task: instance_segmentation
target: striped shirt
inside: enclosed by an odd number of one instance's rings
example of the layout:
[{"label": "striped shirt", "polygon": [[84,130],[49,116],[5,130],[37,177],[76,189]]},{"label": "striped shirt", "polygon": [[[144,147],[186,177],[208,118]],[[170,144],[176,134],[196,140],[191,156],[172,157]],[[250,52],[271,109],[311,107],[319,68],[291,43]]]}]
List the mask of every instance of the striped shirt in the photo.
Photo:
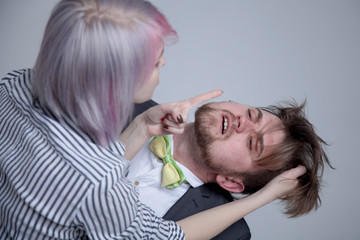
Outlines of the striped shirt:
[{"label": "striped shirt", "polygon": [[56,119],[33,104],[31,93],[31,81],[32,71],[28,69],[11,72],[1,80],[0,87],[0,239],[144,239],[184,239],[184,234],[181,229],[176,223],[158,218],[151,209],[140,203],[138,199],[138,193],[129,181],[124,177],[128,170],[129,164],[122,156],[124,152],[123,144],[116,142],[105,148],[95,144],[91,139],[77,128],[67,119]]}]

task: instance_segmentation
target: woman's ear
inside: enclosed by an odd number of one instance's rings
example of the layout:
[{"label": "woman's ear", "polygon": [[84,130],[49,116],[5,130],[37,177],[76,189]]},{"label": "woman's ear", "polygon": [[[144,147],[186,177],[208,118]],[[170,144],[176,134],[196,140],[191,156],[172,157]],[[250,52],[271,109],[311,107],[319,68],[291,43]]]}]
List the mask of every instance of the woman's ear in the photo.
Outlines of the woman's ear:
[{"label": "woman's ear", "polygon": [[216,176],[216,182],[224,189],[231,192],[237,193],[241,193],[244,189],[245,188],[243,183],[241,179],[237,177],[228,177],[220,174]]}]

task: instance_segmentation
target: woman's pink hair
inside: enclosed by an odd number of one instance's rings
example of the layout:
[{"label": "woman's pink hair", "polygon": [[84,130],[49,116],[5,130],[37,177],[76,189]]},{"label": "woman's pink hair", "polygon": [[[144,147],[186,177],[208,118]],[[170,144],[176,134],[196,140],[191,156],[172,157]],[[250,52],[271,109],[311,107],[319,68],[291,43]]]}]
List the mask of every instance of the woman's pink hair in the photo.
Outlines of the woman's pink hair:
[{"label": "woman's pink hair", "polygon": [[33,96],[38,99],[41,106],[47,108],[58,117],[67,116],[83,131],[89,135],[96,143],[105,146],[118,138],[133,109],[133,99],[134,89],[148,79],[157,61],[159,49],[163,46],[164,42],[171,43],[177,41],[177,33],[170,25],[164,16],[150,2],[142,0],[63,0],[58,3],[54,9],[47,24],[39,54],[34,67]]}]

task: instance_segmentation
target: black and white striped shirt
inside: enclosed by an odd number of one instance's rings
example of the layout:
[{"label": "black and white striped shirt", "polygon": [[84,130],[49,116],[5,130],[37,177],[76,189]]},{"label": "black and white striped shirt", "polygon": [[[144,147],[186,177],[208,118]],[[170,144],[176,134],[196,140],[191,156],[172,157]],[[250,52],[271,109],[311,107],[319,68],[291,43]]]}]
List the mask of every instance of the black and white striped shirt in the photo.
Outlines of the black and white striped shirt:
[{"label": "black and white striped shirt", "polygon": [[184,235],[181,229],[176,223],[164,220],[155,216],[153,211],[138,201],[138,194],[131,184],[124,177],[128,167],[128,162],[122,157],[124,149],[121,143],[117,142],[106,148],[96,145],[84,134],[66,119],[56,120],[43,112],[40,108],[34,106],[31,94],[31,82],[32,70],[26,69],[10,73],[0,81],[0,87],[0,239],[82,239],[86,238],[95,239],[183,239]]}]

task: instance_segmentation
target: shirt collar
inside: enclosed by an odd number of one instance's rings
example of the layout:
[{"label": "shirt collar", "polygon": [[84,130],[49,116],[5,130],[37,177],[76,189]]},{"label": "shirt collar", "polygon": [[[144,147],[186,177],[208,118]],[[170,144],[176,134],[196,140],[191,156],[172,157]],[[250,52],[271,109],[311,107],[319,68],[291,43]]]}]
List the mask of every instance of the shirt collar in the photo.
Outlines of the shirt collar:
[{"label": "shirt collar", "polygon": [[[194,188],[198,187],[204,184],[199,178],[195,175],[186,167],[174,159],[183,172],[186,178],[186,182],[187,182]],[[174,149],[173,145],[174,147],[173,135],[170,135],[172,143],[171,154],[173,154]]]},{"label": "shirt collar", "polygon": [[178,165],[181,169],[186,177],[186,181],[194,188],[198,187],[204,184],[199,178],[195,175],[187,168],[183,165],[181,163],[177,162]]}]

